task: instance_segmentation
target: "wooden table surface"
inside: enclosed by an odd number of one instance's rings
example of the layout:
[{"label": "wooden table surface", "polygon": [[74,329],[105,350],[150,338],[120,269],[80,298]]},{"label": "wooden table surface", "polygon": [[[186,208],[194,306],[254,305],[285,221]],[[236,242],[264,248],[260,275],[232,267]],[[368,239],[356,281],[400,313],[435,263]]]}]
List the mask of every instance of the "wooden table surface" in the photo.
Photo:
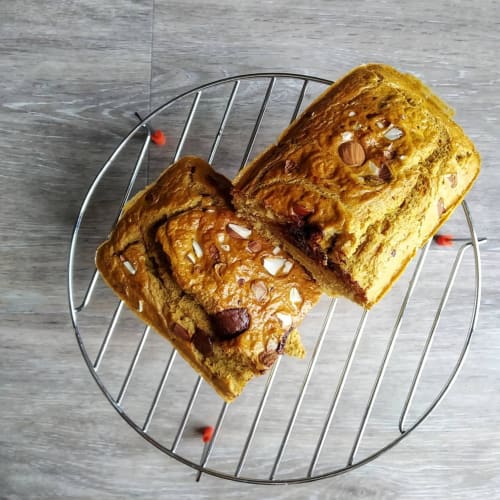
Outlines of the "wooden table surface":
[{"label": "wooden table surface", "polygon": [[[497,205],[500,183],[497,159],[500,106],[500,70],[497,62],[500,46],[500,4],[495,1],[326,1],[165,1],[97,0],[42,2],[14,0],[0,2],[0,149],[1,153],[0,282],[0,498],[302,498],[465,499],[500,498],[500,404],[499,219]],[[464,367],[443,402],[411,436],[375,461],[341,476],[302,485],[274,486],[243,485],[204,475],[197,484],[193,470],[155,449],[121,420],[92,379],[78,349],[68,311],[66,285],[67,252],[73,223],[89,184],[108,155],[134,123],[133,111],[145,113],[188,88],[230,75],[266,71],[298,72],[334,80],[354,66],[368,61],[386,62],[420,77],[457,110],[457,119],[475,142],[484,159],[481,176],[467,198],[478,234],[489,238],[482,248],[483,293],[479,320]],[[450,339],[463,325],[461,309],[470,307],[470,275],[458,278],[457,324],[450,318]],[[408,338],[409,352],[420,352],[423,337]],[[433,396],[440,382],[431,378],[426,386]],[[410,326],[417,326],[425,315],[421,309]],[[297,446],[310,448],[307,432]],[[267,431],[271,437],[283,430],[271,425]],[[429,284],[439,264],[430,266]],[[463,265],[472,273],[470,260]]]}]

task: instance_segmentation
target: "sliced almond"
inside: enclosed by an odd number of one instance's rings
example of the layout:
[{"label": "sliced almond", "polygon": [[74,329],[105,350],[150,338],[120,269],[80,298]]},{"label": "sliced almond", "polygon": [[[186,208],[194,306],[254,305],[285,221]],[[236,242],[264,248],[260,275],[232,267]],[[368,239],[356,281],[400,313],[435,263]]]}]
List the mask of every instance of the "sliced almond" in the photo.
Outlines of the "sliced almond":
[{"label": "sliced almond", "polygon": [[278,255],[280,253],[281,249],[279,246],[275,246],[272,251],[273,255]]},{"label": "sliced almond", "polygon": [[287,159],[285,162],[284,166],[284,170],[286,174],[290,174],[291,173],[297,169],[297,165],[293,160]]},{"label": "sliced almond", "polygon": [[258,301],[260,301],[266,297],[268,292],[267,286],[266,285],[263,281],[259,280],[255,281],[253,281],[251,285],[251,290],[253,294]]},{"label": "sliced almond", "polygon": [[369,160],[368,163],[368,167],[372,175],[377,175],[379,174],[379,168],[373,161]]},{"label": "sliced almond", "polygon": [[[389,149],[385,150],[383,152],[384,157],[389,160],[394,158],[396,154],[396,152],[392,151]],[[392,143],[389,145],[392,146]]]},{"label": "sliced almond", "polygon": [[354,136],[353,132],[349,131],[345,131],[344,133],[343,131],[341,135],[342,141],[348,141],[352,140]]},{"label": "sliced almond", "polygon": [[195,255],[191,252],[189,252],[186,256],[193,264],[196,263],[196,259]]},{"label": "sliced almond", "polygon": [[279,355],[277,351],[275,350],[268,350],[261,352],[259,355],[259,360],[266,368],[270,368],[276,361]]},{"label": "sliced almond", "polygon": [[143,300],[139,300],[138,307],[138,311],[139,313],[143,312]]},{"label": "sliced almond", "polygon": [[263,265],[267,272],[273,276],[276,276],[278,273],[283,267],[287,261],[285,259],[277,257],[265,257],[263,260]]},{"label": "sliced almond", "polygon": [[449,182],[451,187],[454,188],[456,187],[458,183],[457,180],[457,174],[453,173],[446,176]]},{"label": "sliced almond", "polygon": [[269,350],[277,351],[279,347],[279,345],[278,341],[274,338],[271,337],[267,342],[266,345],[266,349]]},{"label": "sliced almond", "polygon": [[196,257],[201,258],[203,255],[203,251],[199,243],[195,240],[193,240],[192,245]]},{"label": "sliced almond", "polygon": [[217,276],[221,279],[222,279],[222,275],[226,268],[226,264],[222,263],[218,263],[214,265],[214,271]]},{"label": "sliced almond", "polygon": [[351,110],[348,114],[349,117],[352,117],[356,115],[356,112]]},{"label": "sliced almond", "polygon": [[125,260],[124,259],[123,264],[125,267],[130,273],[130,274],[134,275],[136,274],[136,270],[134,266],[127,260]]},{"label": "sliced almond", "polygon": [[230,250],[230,246],[227,244],[222,244],[221,247],[224,251],[229,252]]},{"label": "sliced almond", "polygon": [[262,245],[260,241],[256,240],[252,240],[250,241],[249,241],[247,246],[248,250],[252,253],[257,253],[261,251],[262,249]]},{"label": "sliced almond", "polygon": [[292,319],[290,315],[285,313],[280,312],[276,312],[276,316],[279,320],[281,323],[283,328],[285,329],[289,329],[292,325]]},{"label": "sliced almond", "polygon": [[393,127],[384,133],[384,137],[392,141],[392,140],[396,140],[400,138],[404,135],[404,132],[400,129],[396,127]]},{"label": "sliced almond", "polygon": [[437,202],[437,206],[438,216],[441,217],[446,210],[443,198],[439,198]]},{"label": "sliced almond", "polygon": [[302,303],[303,300],[301,296],[299,291],[295,287],[291,287],[289,295],[290,301],[293,305],[297,305]]},{"label": "sliced almond", "polygon": [[344,163],[348,165],[355,166],[359,166],[363,164],[366,158],[365,152],[361,144],[355,141],[347,141],[349,142],[344,142],[339,146],[338,151],[339,154]]},{"label": "sliced almond", "polygon": [[293,263],[291,261],[287,260],[286,261],[283,267],[283,272],[284,274],[288,274],[292,268],[293,267]]},{"label": "sliced almond", "polygon": [[375,122],[377,123],[376,124],[378,128],[382,129],[386,127],[385,123],[383,121],[379,120]]},{"label": "sliced almond", "polygon": [[217,240],[219,243],[223,243],[225,239],[225,234],[223,233],[218,233],[217,236]]},{"label": "sliced almond", "polygon": [[292,206],[292,210],[294,214],[300,217],[307,217],[307,216],[312,214],[313,210],[310,209],[299,203],[294,203]]},{"label": "sliced almond", "polygon": [[245,227],[238,224],[230,223],[228,223],[226,228],[229,235],[234,238],[237,239],[248,239],[250,236],[252,232],[251,230]]}]

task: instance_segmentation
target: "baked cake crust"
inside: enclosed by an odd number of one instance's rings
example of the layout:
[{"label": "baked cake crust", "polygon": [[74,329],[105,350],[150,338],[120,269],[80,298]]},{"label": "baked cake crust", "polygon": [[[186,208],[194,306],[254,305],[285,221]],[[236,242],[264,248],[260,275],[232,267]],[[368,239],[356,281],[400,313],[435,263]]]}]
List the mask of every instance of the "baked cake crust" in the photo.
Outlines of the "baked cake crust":
[{"label": "baked cake crust", "polygon": [[103,279],[138,316],[170,341],[184,358],[227,401],[233,400],[252,377],[266,371],[283,352],[298,357],[304,357],[304,350],[295,327],[320,296],[320,290],[307,272],[280,249],[263,238],[234,213],[229,204],[230,182],[199,158],[185,157],[165,170],[156,182],[137,194],[127,203],[119,220],[108,240],[97,249],[96,264]]},{"label": "baked cake crust", "polygon": [[452,119],[453,111],[416,78],[382,64],[368,64],[355,69],[327,89],[282,133],[277,142],[244,167],[234,181],[233,201],[239,213],[277,241],[283,240],[285,249],[311,272],[325,292],[333,296],[345,296],[365,307],[369,308],[379,301],[397,279],[416,252],[444,223],[471,187],[479,172],[480,158],[472,143]]}]

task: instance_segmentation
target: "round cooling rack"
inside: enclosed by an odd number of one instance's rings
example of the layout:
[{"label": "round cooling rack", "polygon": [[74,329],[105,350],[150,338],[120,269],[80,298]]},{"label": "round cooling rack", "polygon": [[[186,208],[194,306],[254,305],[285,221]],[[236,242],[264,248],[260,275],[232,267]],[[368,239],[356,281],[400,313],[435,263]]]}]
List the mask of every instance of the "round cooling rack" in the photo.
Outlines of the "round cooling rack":
[{"label": "round cooling rack", "polygon": [[[447,246],[432,241],[423,247],[387,296],[369,312],[345,300],[322,298],[300,327],[307,354],[305,361],[281,356],[269,373],[250,382],[237,400],[228,406],[205,384],[160,335],[153,333],[107,289],[94,266],[95,249],[106,237],[130,197],[157,176],[164,167],[187,153],[204,157],[219,171],[232,178],[240,167],[276,137],[331,81],[303,75],[266,73],[225,78],[185,92],[163,104],[136,125],[120,143],[98,173],[83,202],[72,234],[68,265],[68,292],[70,312],[79,347],[92,375],[111,404],[131,427],[162,452],[193,468],[198,480],[203,473],[249,483],[269,484],[301,483],[334,476],[365,464],[392,448],[422,423],[441,402],[457,376],[464,361],[478,317],[481,283],[479,243],[466,202],[454,213],[443,229],[457,236],[443,238]],[[211,440],[204,444],[200,430],[208,426],[214,427]],[[434,423],[436,433],[446,426],[446,409]],[[154,143],[160,129],[167,135],[167,146],[159,147]]]}]

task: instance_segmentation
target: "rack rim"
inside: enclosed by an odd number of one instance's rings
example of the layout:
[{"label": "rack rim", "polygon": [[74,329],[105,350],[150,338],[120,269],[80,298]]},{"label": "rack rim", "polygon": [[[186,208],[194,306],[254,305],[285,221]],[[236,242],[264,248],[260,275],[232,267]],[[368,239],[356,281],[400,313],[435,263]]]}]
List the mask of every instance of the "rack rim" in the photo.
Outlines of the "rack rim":
[{"label": "rack rim", "polygon": [[129,142],[141,129],[145,131],[144,154],[147,150],[151,137],[152,130],[149,124],[154,117],[185,97],[196,94],[213,87],[228,83],[259,78],[275,78],[292,79],[329,85],[334,82],[323,78],[303,74],[284,72],[257,72],[227,77],[203,84],[185,91],[157,107],[138,123],[119,143],[100,169],[91,183],[83,200],[73,227],[68,251],[66,281],[69,310],[73,328],[80,351],[93,378],[106,398],[121,417],[140,435],[159,450],[200,473],[206,473],[219,478],[248,484],[275,485],[301,484],[334,477],[358,468],[372,461],[393,448],[416,429],[438,406],[451,388],[463,365],[477,324],[481,299],[481,287],[482,277],[479,244],[487,240],[478,238],[467,202],[463,200],[461,204],[470,233],[470,241],[466,241],[459,249],[457,254],[472,247],[474,254],[474,265],[475,271],[473,307],[468,328],[463,345],[457,360],[447,380],[433,401],[414,423],[405,430],[400,430],[400,435],[375,452],[360,460],[337,469],[307,477],[262,479],[231,474],[207,467],[192,461],[174,452],[154,439],[135,422],[128,415],[108,390],[97,372],[84,344],[77,317],[80,307],[75,303],[73,281],[76,245],[82,221],[93,194],[103,176],[111,166],[116,158]]}]

